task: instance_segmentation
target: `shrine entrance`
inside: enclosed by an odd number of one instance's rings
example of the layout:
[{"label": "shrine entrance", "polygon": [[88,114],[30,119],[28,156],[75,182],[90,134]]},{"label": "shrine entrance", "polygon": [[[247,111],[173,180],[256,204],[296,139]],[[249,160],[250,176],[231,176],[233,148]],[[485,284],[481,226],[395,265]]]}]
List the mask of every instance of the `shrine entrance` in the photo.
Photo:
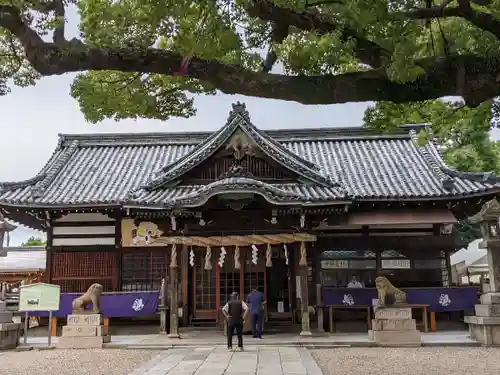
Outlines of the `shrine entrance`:
[{"label": "shrine entrance", "polygon": [[[236,291],[243,301],[254,289],[263,292],[266,302],[266,314],[268,321],[294,321],[293,300],[294,294],[293,290],[296,280],[293,260],[295,256],[290,253],[291,261],[288,257],[287,242],[289,248],[298,251],[298,247],[293,243],[302,240],[310,241],[313,237],[307,234],[277,234],[273,235],[247,237],[243,236],[183,238],[185,242],[203,241],[207,243],[216,241],[223,246],[191,246],[189,250],[189,287],[190,293],[188,305],[189,309],[189,321],[191,326],[202,326],[213,327],[222,322],[221,309],[229,299],[231,294]],[[232,245],[231,243],[245,241],[253,245]]]},{"label": "shrine entrance", "polygon": [[267,311],[273,313],[279,313],[290,312],[291,295],[289,295],[290,291],[290,277],[291,273],[287,264],[287,261],[282,247],[274,247],[272,250],[273,254],[272,261],[272,267],[266,268],[267,280],[267,294],[266,298],[267,302]]}]

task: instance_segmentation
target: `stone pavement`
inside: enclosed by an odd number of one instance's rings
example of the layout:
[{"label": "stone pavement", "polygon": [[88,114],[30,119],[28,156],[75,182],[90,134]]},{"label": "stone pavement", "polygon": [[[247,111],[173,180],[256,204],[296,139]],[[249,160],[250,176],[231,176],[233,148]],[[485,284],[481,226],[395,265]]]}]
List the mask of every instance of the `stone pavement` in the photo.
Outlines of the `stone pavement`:
[{"label": "stone pavement", "polygon": [[226,348],[222,346],[208,348],[188,348],[167,350],[136,369],[128,375],[245,375],[322,375],[323,373],[312,357],[307,349],[291,347],[258,347],[254,346],[246,348],[244,352],[228,352]]},{"label": "stone pavement", "polygon": [[[221,331],[199,331],[191,329],[181,329],[181,339],[172,339],[163,334],[116,335],[112,333],[112,340],[110,344],[104,344],[109,348],[151,348],[166,349],[174,347],[209,347],[225,345],[226,339]],[[306,346],[310,348],[316,347],[341,346],[368,346],[373,345],[373,341],[369,338],[367,333],[359,333],[314,335],[309,337],[301,336],[297,333],[286,333],[282,334],[268,334],[261,340],[245,336],[244,341],[249,348],[255,346]],[[469,338],[469,331],[440,331],[433,333],[422,333],[422,339],[423,345],[434,346],[471,346],[480,345]],[[31,329],[28,337],[28,345],[36,347],[47,346],[46,327],[43,327],[44,337],[31,337]],[[58,342],[59,337],[52,337],[52,345]]]}]

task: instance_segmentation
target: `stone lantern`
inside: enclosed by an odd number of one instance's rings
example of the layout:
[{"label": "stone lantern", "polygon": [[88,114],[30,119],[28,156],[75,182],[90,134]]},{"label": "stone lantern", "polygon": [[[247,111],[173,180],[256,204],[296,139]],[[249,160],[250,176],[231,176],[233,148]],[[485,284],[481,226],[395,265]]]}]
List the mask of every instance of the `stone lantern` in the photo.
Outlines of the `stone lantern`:
[{"label": "stone lantern", "polygon": [[480,296],[480,304],[475,306],[475,316],[466,316],[464,320],[469,326],[471,337],[485,345],[500,345],[500,224],[499,220],[500,216],[500,204],[495,198],[484,204],[480,211],[469,219],[471,223],[479,223],[484,240],[478,246],[487,249],[487,253],[490,291]]},{"label": "stone lantern", "polygon": [[[9,233],[17,228],[18,227],[14,225],[5,220],[4,216],[0,213],[0,257],[4,257],[7,256],[7,251],[4,247],[4,242],[7,236],[7,240],[9,237]],[[7,247],[8,245],[8,240],[7,242]]]},{"label": "stone lantern", "polygon": [[483,242],[480,247],[486,248],[491,247],[500,247],[500,224],[499,220],[500,216],[500,204],[495,198],[485,203],[481,209],[478,213],[470,218],[470,223],[479,223],[481,230],[483,238]]}]

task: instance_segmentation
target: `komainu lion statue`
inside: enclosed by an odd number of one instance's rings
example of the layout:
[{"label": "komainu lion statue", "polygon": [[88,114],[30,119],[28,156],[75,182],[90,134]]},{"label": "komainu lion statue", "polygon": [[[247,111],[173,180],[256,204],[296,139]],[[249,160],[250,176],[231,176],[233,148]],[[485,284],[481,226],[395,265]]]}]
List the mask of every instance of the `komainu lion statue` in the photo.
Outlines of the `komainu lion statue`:
[{"label": "komainu lion statue", "polygon": [[406,304],[406,293],[403,291],[393,286],[391,282],[384,276],[380,276],[375,279],[376,286],[378,293],[378,306],[383,307],[390,306],[396,304]]},{"label": "komainu lion statue", "polygon": [[73,300],[72,305],[72,310],[74,314],[82,313],[86,312],[87,307],[91,302],[93,306],[92,313],[100,313],[100,300],[103,288],[101,284],[93,283],[89,288],[83,295]]}]

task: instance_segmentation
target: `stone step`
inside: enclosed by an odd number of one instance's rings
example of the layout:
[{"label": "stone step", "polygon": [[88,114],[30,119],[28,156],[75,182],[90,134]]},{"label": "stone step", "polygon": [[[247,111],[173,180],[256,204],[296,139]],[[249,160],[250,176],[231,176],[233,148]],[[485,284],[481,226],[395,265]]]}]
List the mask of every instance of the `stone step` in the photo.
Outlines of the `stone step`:
[{"label": "stone step", "polygon": [[414,330],[408,331],[372,331],[373,339],[378,345],[383,346],[421,346],[422,342],[421,339],[421,335],[420,331]]},{"label": "stone step", "polygon": [[102,348],[104,344],[111,342],[111,336],[96,336],[94,337],[59,337],[58,341],[56,345],[57,348],[66,349],[81,349]]}]

